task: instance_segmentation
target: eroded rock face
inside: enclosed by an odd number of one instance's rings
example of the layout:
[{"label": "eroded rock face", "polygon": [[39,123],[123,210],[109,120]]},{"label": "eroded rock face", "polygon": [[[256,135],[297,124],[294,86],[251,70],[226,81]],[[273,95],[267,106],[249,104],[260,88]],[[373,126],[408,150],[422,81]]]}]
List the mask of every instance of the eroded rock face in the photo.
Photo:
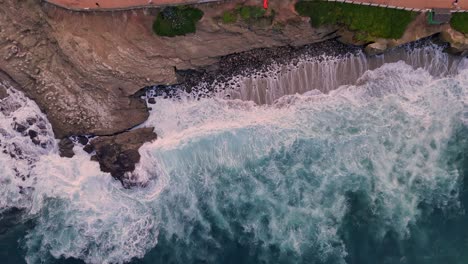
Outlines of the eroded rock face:
[{"label": "eroded rock face", "polygon": [[[27,96],[35,100],[40,107],[47,115],[53,126],[56,136],[60,138],[72,134],[110,134],[130,128],[144,121],[148,116],[144,102],[136,98],[130,97],[125,88],[130,82],[102,72],[91,75],[75,64],[60,46],[52,33],[53,29],[49,25],[39,1],[26,1],[6,0],[1,3],[0,14],[0,69],[4,71],[16,81]],[[83,56],[90,51],[81,48],[80,52]]]},{"label": "eroded rock face", "polygon": [[443,32],[442,32],[440,36],[441,40],[447,42],[451,43],[450,52],[454,53],[455,54],[459,54],[466,55],[468,51],[468,38],[463,34],[452,29],[449,29]]},{"label": "eroded rock face", "polygon": [[145,102],[131,96],[145,86],[157,84],[171,84],[177,82],[175,69],[189,69],[206,66],[216,62],[219,56],[240,52],[256,48],[289,45],[301,45],[333,38],[333,29],[313,29],[306,19],[299,18],[293,11],[293,0],[272,1],[271,5],[278,14],[270,24],[261,23],[247,24],[240,21],[234,24],[223,24],[217,17],[225,10],[234,8],[239,4],[259,4],[254,0],[200,5],[206,15],[198,24],[196,34],[173,38],[159,37],[152,32],[152,24],[158,9],[148,10],[102,13],[86,13],[70,12],[36,0],[27,1],[3,0],[0,9],[0,68],[17,81],[26,95],[35,100],[48,117],[58,138],[82,134],[109,135],[124,131],[146,120],[148,115]]},{"label": "eroded rock face", "polygon": [[101,171],[108,172],[115,178],[119,180],[127,187],[132,186],[132,182],[131,175],[125,174],[128,172],[132,172],[135,168],[135,164],[139,162],[140,156],[138,150],[145,142],[149,142],[156,139],[157,135],[153,132],[153,128],[141,128],[126,132],[115,136],[100,137],[91,141],[91,145],[96,154],[92,158],[100,163]]}]

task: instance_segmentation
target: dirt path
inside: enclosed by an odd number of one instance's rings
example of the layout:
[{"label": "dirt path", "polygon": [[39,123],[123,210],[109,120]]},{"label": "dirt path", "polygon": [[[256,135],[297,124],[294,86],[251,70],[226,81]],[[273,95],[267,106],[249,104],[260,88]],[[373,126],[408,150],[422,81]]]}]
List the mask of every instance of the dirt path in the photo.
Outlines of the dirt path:
[{"label": "dirt path", "polygon": [[[223,1],[221,0],[44,0],[47,2],[66,8],[76,10],[102,10],[125,9],[136,8],[141,7],[160,6],[180,4],[185,4],[206,2]],[[453,0],[359,0],[358,2],[362,2],[385,5],[402,7],[423,9],[434,8],[453,8]],[[468,0],[459,0],[458,6],[464,10],[468,10]],[[258,4],[262,5],[263,1],[262,0],[258,0]]]}]

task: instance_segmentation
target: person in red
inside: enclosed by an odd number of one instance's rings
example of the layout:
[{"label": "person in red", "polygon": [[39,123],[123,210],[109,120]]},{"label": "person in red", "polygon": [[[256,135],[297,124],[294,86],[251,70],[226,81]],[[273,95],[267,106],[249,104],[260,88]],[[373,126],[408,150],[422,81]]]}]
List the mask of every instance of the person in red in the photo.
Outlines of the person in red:
[{"label": "person in red", "polygon": [[266,9],[268,9],[268,0],[264,0],[264,5],[262,6]]}]

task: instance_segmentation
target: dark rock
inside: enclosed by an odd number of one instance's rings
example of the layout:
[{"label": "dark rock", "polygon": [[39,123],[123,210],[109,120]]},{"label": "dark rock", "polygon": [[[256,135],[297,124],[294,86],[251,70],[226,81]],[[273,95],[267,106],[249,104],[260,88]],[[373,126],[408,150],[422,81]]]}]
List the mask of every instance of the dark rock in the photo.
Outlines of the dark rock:
[{"label": "dark rock", "polygon": [[32,142],[36,145],[40,145],[41,143],[41,141],[40,140],[36,138],[32,138]]},{"label": "dark rock", "polygon": [[27,129],[24,125],[17,123],[15,123],[14,126],[14,128],[17,132],[22,133]]},{"label": "dark rock", "polygon": [[63,157],[72,158],[74,155],[73,149],[74,145],[73,141],[72,141],[68,138],[63,138],[59,143],[59,152],[61,157]]},{"label": "dark rock", "polygon": [[35,118],[30,117],[26,119],[27,123],[30,125],[31,125],[35,124],[37,120],[35,119],[37,118]]},{"label": "dark rock", "polygon": [[94,150],[94,149],[93,145],[89,144],[90,145],[85,145],[83,148],[83,150],[89,154],[91,154]]},{"label": "dark rock", "polygon": [[149,98],[148,101],[149,104],[156,104],[156,102],[155,98]]},{"label": "dark rock", "polygon": [[37,127],[42,130],[43,130],[47,129],[46,124],[42,122],[41,122],[37,124]]},{"label": "dark rock", "polygon": [[89,141],[87,137],[83,136],[78,136],[77,139],[79,143],[83,145],[87,145]]},{"label": "dark rock", "polygon": [[[96,152],[96,155],[91,158],[99,162],[101,170],[105,172],[109,172],[115,178],[121,181],[125,187],[131,187],[132,185],[131,180],[126,178],[126,173],[135,170],[135,164],[139,162],[140,156],[138,150],[145,142],[149,142],[156,139],[157,135],[153,132],[153,128],[140,128],[113,136],[106,136],[97,138],[91,141],[91,145]],[[91,147],[87,149],[91,151]]]},{"label": "dark rock", "polygon": [[34,130],[29,130],[28,133],[29,137],[32,139],[37,137],[38,135],[38,133]]},{"label": "dark rock", "polygon": [[7,97],[8,95],[6,89],[2,86],[0,86],[0,100],[1,100]]}]

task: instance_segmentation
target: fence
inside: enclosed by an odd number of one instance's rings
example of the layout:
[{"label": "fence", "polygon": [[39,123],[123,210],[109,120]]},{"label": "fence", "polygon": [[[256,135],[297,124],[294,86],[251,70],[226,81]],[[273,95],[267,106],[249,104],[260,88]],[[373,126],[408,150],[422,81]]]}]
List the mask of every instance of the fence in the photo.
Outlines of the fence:
[{"label": "fence", "polygon": [[[162,7],[170,5],[198,4],[218,2],[225,2],[230,0],[191,0],[178,2],[170,4],[161,4],[157,5],[153,4],[138,5],[130,7],[118,8],[74,8],[67,6],[59,4],[57,0],[42,0],[42,1],[52,5],[72,11],[85,11],[83,12],[98,11],[102,12],[109,11],[118,11],[133,10],[142,9],[155,8]],[[353,4],[371,6],[398,9],[417,12],[424,12],[432,9],[412,8],[402,7],[390,5],[373,3],[361,1],[343,0],[323,0],[330,2],[336,2]],[[468,10],[464,10],[452,9],[451,11],[452,13],[461,12],[468,12]]]},{"label": "fence", "polygon": [[[324,1],[332,2],[336,2],[354,4],[360,5],[371,6],[387,8],[397,9],[410,11],[419,12],[423,12],[432,10],[433,9],[423,8],[411,8],[396,6],[384,4],[380,4],[367,2],[360,1],[342,0],[326,0]],[[468,10],[462,10],[454,9],[450,11],[453,13],[460,12],[468,12]]]}]

